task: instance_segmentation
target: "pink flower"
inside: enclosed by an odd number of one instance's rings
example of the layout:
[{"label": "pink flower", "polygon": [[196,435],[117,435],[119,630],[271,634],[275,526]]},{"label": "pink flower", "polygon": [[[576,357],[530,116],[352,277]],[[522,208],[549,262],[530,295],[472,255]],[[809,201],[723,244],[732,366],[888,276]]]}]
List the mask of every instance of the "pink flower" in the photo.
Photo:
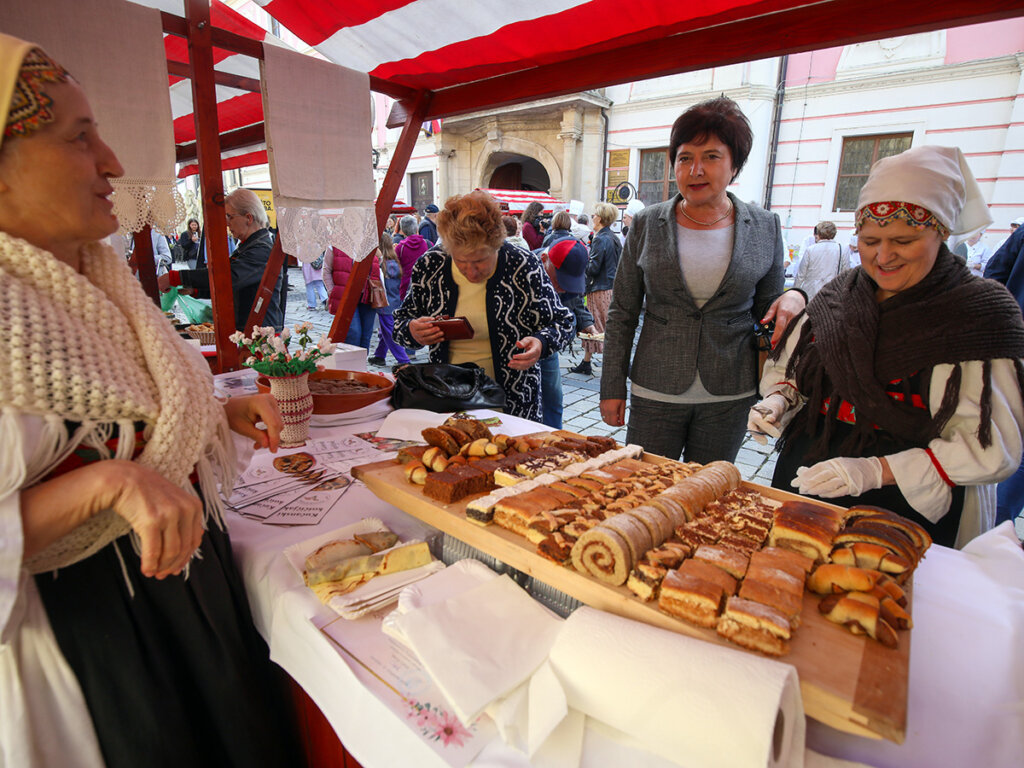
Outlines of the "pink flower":
[{"label": "pink flower", "polygon": [[434,714],[428,707],[421,708],[416,716],[416,726],[422,728],[434,728],[437,724]]},{"label": "pink flower", "polygon": [[445,747],[450,746],[453,742],[456,747],[464,746],[465,739],[472,735],[453,714],[445,712],[440,716],[434,738],[440,739]]}]

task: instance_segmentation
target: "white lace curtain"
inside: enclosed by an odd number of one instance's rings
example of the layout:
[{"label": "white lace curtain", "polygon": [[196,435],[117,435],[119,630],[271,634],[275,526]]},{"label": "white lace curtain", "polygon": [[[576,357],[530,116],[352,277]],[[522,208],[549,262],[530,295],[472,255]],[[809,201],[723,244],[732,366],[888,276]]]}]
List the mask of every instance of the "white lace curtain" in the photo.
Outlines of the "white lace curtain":
[{"label": "white lace curtain", "polygon": [[314,261],[328,246],[336,247],[358,261],[370,254],[378,245],[371,158],[370,83],[367,75],[268,44],[264,49],[262,72],[265,130],[279,233],[284,251],[304,262]]}]

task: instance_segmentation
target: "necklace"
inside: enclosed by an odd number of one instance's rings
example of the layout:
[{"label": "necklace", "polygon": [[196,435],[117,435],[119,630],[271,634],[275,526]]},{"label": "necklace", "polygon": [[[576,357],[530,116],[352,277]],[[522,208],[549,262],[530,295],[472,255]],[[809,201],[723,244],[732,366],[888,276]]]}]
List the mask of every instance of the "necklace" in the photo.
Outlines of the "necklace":
[{"label": "necklace", "polygon": [[720,222],[732,214],[733,210],[733,205],[730,199],[729,204],[729,208],[726,213],[714,220],[709,222],[700,221],[687,214],[682,201],[678,204],[678,209],[683,216],[689,220],[701,226],[711,226]]}]

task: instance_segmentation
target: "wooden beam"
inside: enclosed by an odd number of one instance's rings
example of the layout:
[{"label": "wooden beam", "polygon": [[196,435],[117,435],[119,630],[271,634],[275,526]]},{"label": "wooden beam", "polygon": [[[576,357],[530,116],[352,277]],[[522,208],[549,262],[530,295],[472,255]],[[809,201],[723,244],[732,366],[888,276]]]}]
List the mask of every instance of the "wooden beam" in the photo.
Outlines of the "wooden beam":
[{"label": "wooden beam", "polygon": [[[263,326],[265,316],[273,299],[273,293],[278,279],[281,275],[283,266],[286,258],[282,248],[280,234],[275,239],[259,286],[243,330],[249,336],[254,325]],[[281,290],[287,290],[283,284]]]},{"label": "wooden beam", "polygon": [[[258,123],[221,134],[219,140],[221,152],[248,146],[262,144],[265,140],[265,128],[263,123]],[[196,159],[198,150],[197,141],[188,144],[176,145],[176,162],[181,163]]]},{"label": "wooden beam", "polygon": [[[419,131],[430,102],[431,94],[423,91],[408,110],[408,115],[388,168],[382,188],[378,195],[375,205],[378,235],[383,231],[417,140]],[[355,263],[346,285],[328,336],[331,341],[344,341],[364,285],[374,260],[369,257]]]},{"label": "wooden beam", "polygon": [[215,88],[209,0],[185,0],[188,48],[192,74],[191,78],[193,109],[198,149],[198,159],[206,239],[207,257],[217,351],[216,371],[228,371],[238,368],[238,347],[227,338],[235,331],[233,290],[227,245],[223,182],[220,158],[217,101]]},{"label": "wooden beam", "polygon": [[[216,84],[256,93],[261,92],[261,85],[258,79],[252,78],[214,70],[214,79]],[[188,79],[191,75],[191,69],[188,64],[189,63],[167,60],[168,74]]]},{"label": "wooden beam", "polygon": [[[263,58],[262,43],[217,27],[212,27],[211,40],[215,47],[259,59]],[[418,92],[411,87],[370,76],[370,89],[396,99],[414,99]],[[167,12],[160,12],[164,33],[187,37],[187,25],[183,19]]]},{"label": "wooden beam", "polygon": [[[700,28],[686,30],[663,38],[582,55],[567,62],[559,62],[435,91],[425,120],[478,111],[640,80],[781,55],[875,40],[884,37],[912,34],[1021,16],[1024,11],[1020,0],[949,0],[939,3],[932,0],[906,0],[896,8],[886,0],[828,0],[790,9],[737,17],[737,11],[700,20]],[[750,7],[739,10],[749,15]]]}]

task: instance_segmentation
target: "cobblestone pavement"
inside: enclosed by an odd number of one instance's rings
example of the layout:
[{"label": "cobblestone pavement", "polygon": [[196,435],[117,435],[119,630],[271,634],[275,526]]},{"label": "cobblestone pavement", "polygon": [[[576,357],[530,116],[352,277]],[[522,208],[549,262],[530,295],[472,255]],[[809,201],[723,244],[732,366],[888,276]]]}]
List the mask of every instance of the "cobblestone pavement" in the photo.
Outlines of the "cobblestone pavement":
[{"label": "cobblestone pavement", "polygon": [[[582,359],[582,344],[577,340],[569,352],[560,354],[563,392],[563,428],[584,434],[608,435],[621,442],[625,441],[625,428],[613,428],[602,421],[599,411],[600,354],[593,357],[594,375],[588,376],[572,373],[568,370]],[[745,480],[770,485],[776,461],[773,440],[762,446],[748,436],[740,448],[735,462]],[[286,317],[287,325],[307,320],[313,323],[317,336],[329,330],[332,318],[324,309],[307,310],[304,285],[300,269],[293,268],[289,270],[290,287]],[[1024,540],[1024,515],[1016,519],[1017,534]],[[389,370],[394,361],[390,357],[387,369],[369,365],[369,370]],[[377,333],[375,329],[371,350],[377,345]],[[420,351],[419,358],[423,362],[426,356]]]}]

